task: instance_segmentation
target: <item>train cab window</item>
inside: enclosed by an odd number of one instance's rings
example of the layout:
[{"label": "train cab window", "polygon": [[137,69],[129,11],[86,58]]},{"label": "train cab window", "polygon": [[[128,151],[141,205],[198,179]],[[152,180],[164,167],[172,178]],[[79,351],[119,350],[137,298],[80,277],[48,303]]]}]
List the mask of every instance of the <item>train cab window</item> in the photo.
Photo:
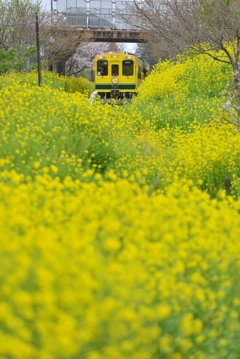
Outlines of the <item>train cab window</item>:
[{"label": "train cab window", "polygon": [[107,76],[108,74],[108,61],[104,60],[98,60],[97,63],[97,75],[100,76]]},{"label": "train cab window", "polygon": [[131,60],[124,60],[122,64],[123,76],[132,76],[133,74],[133,61]]},{"label": "train cab window", "polygon": [[119,74],[119,65],[115,64],[113,65],[112,66],[112,76],[118,76]]}]

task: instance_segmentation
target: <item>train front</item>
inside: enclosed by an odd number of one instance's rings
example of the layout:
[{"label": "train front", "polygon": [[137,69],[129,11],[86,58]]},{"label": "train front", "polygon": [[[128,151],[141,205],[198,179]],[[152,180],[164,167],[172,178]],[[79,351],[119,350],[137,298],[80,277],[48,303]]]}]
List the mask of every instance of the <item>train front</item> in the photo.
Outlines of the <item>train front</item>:
[{"label": "train front", "polygon": [[99,55],[95,58],[94,67],[95,89],[101,97],[106,99],[113,98],[131,98],[136,92],[138,85],[136,57],[133,55],[121,53],[111,53],[109,54],[105,54]]}]

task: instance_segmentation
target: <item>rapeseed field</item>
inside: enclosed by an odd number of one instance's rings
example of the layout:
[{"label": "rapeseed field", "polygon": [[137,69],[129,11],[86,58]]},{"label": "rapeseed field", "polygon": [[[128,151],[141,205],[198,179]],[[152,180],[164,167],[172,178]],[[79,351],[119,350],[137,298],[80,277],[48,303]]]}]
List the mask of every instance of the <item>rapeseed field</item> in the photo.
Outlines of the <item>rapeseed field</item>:
[{"label": "rapeseed field", "polygon": [[231,72],[227,66],[202,56],[194,57],[184,54],[175,61],[160,62],[142,85],[138,95],[131,105],[103,105],[97,101],[90,105],[88,97],[93,85],[85,80],[70,79],[43,72],[43,86],[37,87],[37,74],[10,74],[0,77],[0,262],[0,359],[240,359],[240,288],[238,275],[240,268],[240,209],[239,136],[238,129],[226,122],[229,115],[221,109],[224,102],[223,94],[231,80]]}]

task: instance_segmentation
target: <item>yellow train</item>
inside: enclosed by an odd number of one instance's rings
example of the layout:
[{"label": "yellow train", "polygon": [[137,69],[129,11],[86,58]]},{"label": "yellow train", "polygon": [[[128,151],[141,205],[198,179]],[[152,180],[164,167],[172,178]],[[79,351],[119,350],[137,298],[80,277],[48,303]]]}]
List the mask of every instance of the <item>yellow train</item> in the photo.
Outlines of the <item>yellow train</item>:
[{"label": "yellow train", "polygon": [[125,52],[121,53],[111,53],[101,54],[95,57],[93,64],[93,80],[95,83],[95,92],[102,98],[108,99],[112,98],[121,99],[125,98],[130,99],[135,95],[143,79],[148,75],[150,68],[143,60],[130,53]]}]

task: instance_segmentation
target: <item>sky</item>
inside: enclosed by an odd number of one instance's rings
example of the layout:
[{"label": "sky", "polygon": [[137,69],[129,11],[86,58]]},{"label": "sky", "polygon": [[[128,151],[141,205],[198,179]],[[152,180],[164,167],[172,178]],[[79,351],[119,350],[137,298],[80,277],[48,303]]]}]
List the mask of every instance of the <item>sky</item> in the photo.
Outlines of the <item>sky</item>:
[{"label": "sky", "polygon": [[[42,6],[44,11],[45,10],[50,11],[51,7],[51,1],[53,1],[53,7],[55,10],[56,6],[56,2],[53,0],[41,0]],[[136,50],[137,44],[125,43],[125,47],[126,51],[133,52],[133,54]]]},{"label": "sky", "polygon": [[51,6],[51,0],[41,0],[42,5],[43,9],[48,10],[50,10]]}]

